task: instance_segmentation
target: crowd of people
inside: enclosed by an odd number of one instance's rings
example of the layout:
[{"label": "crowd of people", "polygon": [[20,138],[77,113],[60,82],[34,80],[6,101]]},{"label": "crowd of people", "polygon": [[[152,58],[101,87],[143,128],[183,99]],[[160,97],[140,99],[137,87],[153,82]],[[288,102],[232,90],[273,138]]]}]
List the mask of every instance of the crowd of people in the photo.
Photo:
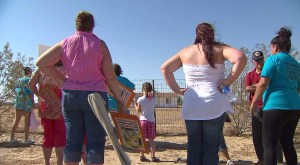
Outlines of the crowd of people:
[{"label": "crowd of people", "polygon": [[[78,165],[82,158],[82,153],[85,155],[82,164],[103,164],[106,132],[94,114],[88,102],[88,95],[95,92],[99,93],[105,101],[107,110],[127,114],[131,114],[123,103],[119,83],[123,84],[131,90],[135,91],[135,85],[125,77],[121,76],[123,72],[119,64],[113,64],[109,50],[105,42],[93,33],[95,23],[93,15],[83,10],[76,16],[76,32],[54,45],[37,59],[36,65],[39,69],[31,76],[32,70],[28,67],[24,68],[25,75],[17,81],[15,105],[16,111],[10,139],[11,143],[20,142],[14,136],[21,117],[25,115],[25,134],[24,143],[33,145],[34,141],[28,138],[30,121],[29,117],[34,105],[33,93],[38,97],[38,107],[42,125],[44,130],[43,149],[45,164],[50,164],[52,149],[55,148],[57,159],[57,164]],[[215,40],[215,30],[209,23],[201,23],[196,28],[196,35],[194,43],[185,47],[162,64],[161,71],[167,84],[177,94],[183,96],[182,118],[185,122],[187,134],[187,165],[217,165],[219,161],[218,152],[222,154],[227,161],[227,165],[234,165],[228,153],[223,133],[224,124],[228,113],[234,113],[231,101],[225,93],[225,89],[229,88],[238,78],[244,70],[247,63],[246,55],[240,50]],[[271,55],[265,62],[263,53],[259,51],[253,52],[252,59],[255,68],[247,74],[245,82],[246,90],[249,94],[250,111],[252,115],[252,128],[253,142],[258,160],[256,165],[273,165],[283,161],[282,156],[283,151],[287,165],[296,165],[298,161],[293,139],[300,116],[300,65],[289,53],[291,49],[291,38],[292,32],[287,28],[283,27],[271,41]],[[142,151],[140,153],[140,162],[150,161],[159,162],[160,160],[155,154],[155,120],[154,113],[156,100],[151,83],[147,82],[142,85],[142,96],[133,100],[135,108],[140,114],[140,121],[145,138],[149,140],[151,160],[147,159]],[[185,77],[187,87],[181,88],[176,81],[173,73],[182,67]],[[225,60],[233,65],[229,74],[225,76]],[[81,151],[84,143],[84,152]]]}]

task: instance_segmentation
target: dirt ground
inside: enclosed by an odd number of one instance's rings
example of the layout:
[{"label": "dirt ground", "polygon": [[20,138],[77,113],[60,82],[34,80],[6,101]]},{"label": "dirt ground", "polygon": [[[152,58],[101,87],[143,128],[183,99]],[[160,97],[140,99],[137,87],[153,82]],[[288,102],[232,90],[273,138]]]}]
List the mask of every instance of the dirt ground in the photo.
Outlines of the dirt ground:
[{"label": "dirt ground", "polygon": [[[1,114],[0,119],[0,164],[7,165],[23,165],[44,164],[42,149],[41,145],[43,138],[43,131],[41,126],[39,126],[39,130],[30,134],[31,138],[37,142],[33,145],[28,146],[23,144],[12,145],[8,142],[11,128],[14,118],[14,110]],[[187,140],[186,136],[158,136],[156,139],[156,143],[157,149],[156,156],[162,161],[158,163],[150,162],[139,162],[139,153],[135,151],[131,150],[126,150],[126,152],[129,156],[132,161],[132,165],[145,164],[185,164],[186,156],[186,146]],[[226,142],[229,149],[229,153],[233,161],[237,165],[249,165],[257,161],[253,145],[251,136],[247,135],[247,136],[238,137],[232,136],[225,136]],[[111,141],[107,139],[105,155],[105,164],[110,165],[116,165],[120,164],[117,155],[113,149]],[[295,137],[295,145],[297,150],[298,156],[298,160],[300,160],[300,134],[298,133]],[[23,127],[23,121],[21,121],[18,131],[15,138],[23,139],[24,133],[22,133]],[[51,163],[55,165],[55,155],[53,150],[51,159]],[[224,158],[220,157],[220,164],[224,165],[225,163]],[[147,158],[150,158],[150,155],[146,155]]]}]

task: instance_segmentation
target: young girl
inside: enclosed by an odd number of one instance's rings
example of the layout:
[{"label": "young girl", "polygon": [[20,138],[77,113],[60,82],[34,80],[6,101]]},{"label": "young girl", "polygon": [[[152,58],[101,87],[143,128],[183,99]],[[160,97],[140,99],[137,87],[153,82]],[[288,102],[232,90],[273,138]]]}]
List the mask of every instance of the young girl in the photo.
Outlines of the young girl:
[{"label": "young girl", "polygon": [[[152,92],[153,92],[152,85],[148,82],[147,82],[142,85],[142,88],[143,96],[139,97],[136,103],[135,102],[135,107],[138,112],[140,112],[140,120],[143,131],[146,139],[150,140],[149,141],[151,153],[152,161],[157,162],[161,161],[156,157],[155,156],[155,141],[154,143],[155,135],[155,119],[154,115],[155,103],[155,99]],[[149,160],[145,157],[143,152],[140,152],[140,161],[144,162]]]}]

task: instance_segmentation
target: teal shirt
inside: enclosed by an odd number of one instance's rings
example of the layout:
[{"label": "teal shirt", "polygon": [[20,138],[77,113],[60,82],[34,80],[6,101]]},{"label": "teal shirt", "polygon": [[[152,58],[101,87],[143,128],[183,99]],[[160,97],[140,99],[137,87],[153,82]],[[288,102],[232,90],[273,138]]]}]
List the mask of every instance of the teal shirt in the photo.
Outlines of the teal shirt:
[{"label": "teal shirt", "polygon": [[265,63],[263,69],[261,73],[261,77],[264,77],[270,79],[269,85],[263,95],[264,110],[273,110],[271,109],[280,110],[300,110],[300,96],[298,90],[300,87],[300,65],[293,57],[286,53],[281,52],[268,57]]},{"label": "teal shirt", "polygon": [[[124,85],[130,89],[134,90],[135,89],[135,85],[129,80],[126,78],[122,76],[117,76],[117,80]],[[110,95],[108,95],[109,101],[109,109],[110,111],[117,110],[117,103],[115,99],[116,98],[114,98]]]},{"label": "teal shirt", "polygon": [[31,99],[30,96],[31,95],[33,94],[31,90],[29,89],[28,84],[30,78],[25,76],[20,78],[16,81],[16,85],[15,92],[16,94],[14,102],[14,106],[16,109],[23,110],[29,112],[30,112],[33,107],[33,104]]}]

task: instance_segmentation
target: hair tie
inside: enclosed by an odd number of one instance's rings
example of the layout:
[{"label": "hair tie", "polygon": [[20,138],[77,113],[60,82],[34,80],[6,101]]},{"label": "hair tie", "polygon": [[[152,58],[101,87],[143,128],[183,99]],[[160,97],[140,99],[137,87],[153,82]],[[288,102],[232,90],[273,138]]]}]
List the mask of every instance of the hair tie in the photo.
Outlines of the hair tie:
[{"label": "hair tie", "polygon": [[152,92],[147,92],[147,94],[146,94],[148,99],[150,100],[153,96]]}]

